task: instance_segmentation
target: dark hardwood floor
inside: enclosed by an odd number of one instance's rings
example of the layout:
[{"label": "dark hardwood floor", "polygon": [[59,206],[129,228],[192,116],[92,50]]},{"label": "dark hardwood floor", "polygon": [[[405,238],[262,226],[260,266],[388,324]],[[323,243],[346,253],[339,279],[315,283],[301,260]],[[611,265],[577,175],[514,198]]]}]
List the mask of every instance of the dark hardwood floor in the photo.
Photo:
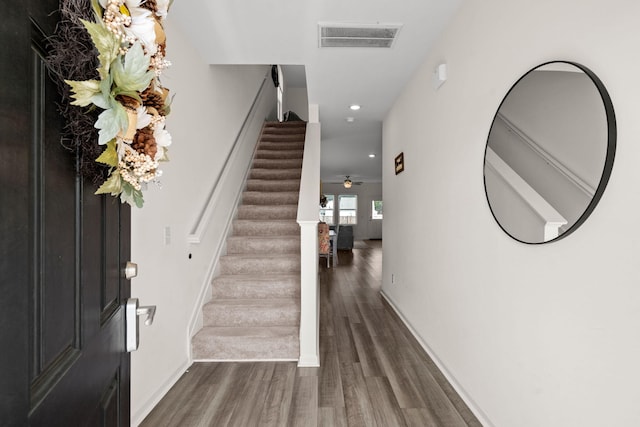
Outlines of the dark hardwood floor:
[{"label": "dark hardwood floor", "polygon": [[297,368],[295,363],[194,363],[143,422],[142,426],[374,426],[386,427],[399,426],[481,426],[432,361],[380,295],[382,260],[381,241],[358,242],[353,252],[340,251],[338,268],[327,268],[321,262],[321,335],[320,340],[321,368]]}]

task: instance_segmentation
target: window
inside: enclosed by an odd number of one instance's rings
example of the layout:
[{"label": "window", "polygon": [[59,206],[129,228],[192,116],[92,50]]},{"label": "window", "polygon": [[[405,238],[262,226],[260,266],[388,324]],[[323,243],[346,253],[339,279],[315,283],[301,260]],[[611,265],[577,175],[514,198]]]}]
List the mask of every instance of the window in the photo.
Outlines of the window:
[{"label": "window", "polygon": [[383,219],[383,202],[380,200],[373,200],[372,203],[371,219],[377,220],[378,219]]},{"label": "window", "polygon": [[327,199],[327,203],[325,207],[320,207],[319,216],[320,221],[324,222],[330,225],[335,225],[334,216],[334,195],[324,195]]},{"label": "window", "polygon": [[357,195],[339,195],[338,199],[339,209],[339,225],[353,225],[357,224]]}]

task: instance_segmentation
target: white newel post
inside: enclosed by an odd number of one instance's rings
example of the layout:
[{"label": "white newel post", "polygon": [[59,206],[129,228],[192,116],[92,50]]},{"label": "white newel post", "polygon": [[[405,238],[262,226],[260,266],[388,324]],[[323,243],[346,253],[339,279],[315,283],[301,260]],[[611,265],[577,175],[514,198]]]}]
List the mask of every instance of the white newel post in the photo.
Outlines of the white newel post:
[{"label": "white newel post", "polygon": [[314,250],[318,245],[317,227],[318,221],[314,222],[300,222],[301,232],[301,305],[300,332],[300,353],[298,366],[303,367],[315,367],[320,366],[319,355],[319,297],[318,274],[318,263],[317,250]]},{"label": "white newel post", "polygon": [[318,239],[317,228],[319,220],[318,210],[320,194],[320,125],[317,121],[317,114],[312,114],[312,107],[317,111],[318,106],[310,106],[310,121],[307,125],[297,218],[297,222],[300,226],[301,246],[301,306],[300,329],[300,353],[298,367],[320,367],[319,352],[319,289],[318,266]]}]

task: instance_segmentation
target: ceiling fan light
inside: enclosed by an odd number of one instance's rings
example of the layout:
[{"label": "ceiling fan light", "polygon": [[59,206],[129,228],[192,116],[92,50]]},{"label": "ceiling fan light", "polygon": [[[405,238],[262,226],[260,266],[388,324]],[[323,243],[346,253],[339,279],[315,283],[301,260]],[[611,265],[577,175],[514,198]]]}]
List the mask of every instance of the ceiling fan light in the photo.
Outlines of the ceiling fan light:
[{"label": "ceiling fan light", "polygon": [[352,185],[352,181],[349,178],[349,176],[346,176],[346,179],[345,179],[343,184],[345,188],[350,189]]}]

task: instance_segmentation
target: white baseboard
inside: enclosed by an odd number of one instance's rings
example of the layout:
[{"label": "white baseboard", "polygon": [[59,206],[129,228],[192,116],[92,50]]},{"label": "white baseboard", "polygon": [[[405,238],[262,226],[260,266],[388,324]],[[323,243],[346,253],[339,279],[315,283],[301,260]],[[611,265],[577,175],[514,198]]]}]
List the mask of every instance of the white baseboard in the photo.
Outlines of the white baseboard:
[{"label": "white baseboard", "polygon": [[316,355],[308,355],[304,356],[301,356],[298,361],[298,367],[320,367],[320,361],[318,356]]},{"label": "white baseboard", "polygon": [[136,412],[131,414],[131,426],[135,427],[139,426],[142,422],[160,401],[175,384],[191,365],[188,361],[186,361],[178,367],[156,391]]},{"label": "white baseboard", "polygon": [[404,316],[390,297],[381,290],[380,294],[391,307],[414,337],[421,346],[433,361],[438,368],[460,397],[465,403],[484,427],[493,427],[493,425],[489,419],[473,400],[466,392],[462,386],[457,382],[454,376],[450,373],[446,367],[429,346],[417,333],[416,331]]}]

